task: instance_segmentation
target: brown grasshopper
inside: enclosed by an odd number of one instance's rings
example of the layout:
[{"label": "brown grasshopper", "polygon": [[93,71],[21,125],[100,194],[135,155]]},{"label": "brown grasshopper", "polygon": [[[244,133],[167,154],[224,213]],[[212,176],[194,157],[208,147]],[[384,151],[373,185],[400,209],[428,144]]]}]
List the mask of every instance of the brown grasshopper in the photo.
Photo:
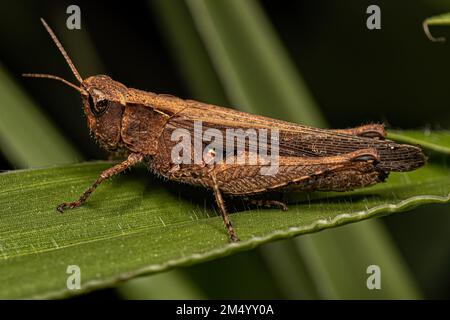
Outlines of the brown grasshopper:
[{"label": "brown grasshopper", "polygon": [[[242,197],[257,205],[277,206],[287,211],[287,206],[282,202],[255,197],[273,191],[346,191],[371,185],[385,180],[390,171],[408,171],[421,167],[426,161],[420,148],[385,140],[386,134],[383,124],[371,124],[349,129],[329,130],[314,128],[190,100],[129,88],[105,75],[92,76],[83,80],[68,55],[47,23],[41,18],[43,24],[65,59],[80,84],[79,86],[57,76],[45,74],[23,74],[28,77],[46,78],[58,80],[80,92],[89,128],[103,148],[111,152],[120,152],[127,156],[126,160],[102,172],[97,180],[75,202],[64,202],[57,207],[58,211],[81,206],[102,182],[132,166],[144,162],[153,173],[167,179],[212,189],[220,212],[232,241],[238,240],[225,206],[223,195]],[[210,159],[223,154],[222,161],[213,163],[202,160],[198,163],[180,163],[174,160],[172,151],[177,144],[171,137],[178,128],[193,133],[198,138],[194,128],[196,122],[201,122],[204,127],[223,133],[228,129],[252,129],[277,131],[275,138],[277,146],[277,170],[275,174],[262,174],[261,170],[266,164],[259,155],[253,164],[239,163],[238,159],[251,157],[256,151],[248,142],[233,138],[233,149],[207,148],[205,141],[200,141]],[[189,156],[196,157],[196,151],[190,151]],[[239,146],[243,148],[241,153],[236,151]]]}]

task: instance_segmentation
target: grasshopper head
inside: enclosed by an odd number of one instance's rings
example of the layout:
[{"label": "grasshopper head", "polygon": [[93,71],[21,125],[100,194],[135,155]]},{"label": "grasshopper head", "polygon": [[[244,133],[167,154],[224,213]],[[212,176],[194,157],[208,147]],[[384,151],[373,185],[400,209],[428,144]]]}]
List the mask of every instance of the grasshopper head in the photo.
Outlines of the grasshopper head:
[{"label": "grasshopper head", "polygon": [[104,148],[110,151],[117,149],[121,139],[120,130],[121,132],[121,123],[123,111],[125,105],[127,88],[123,85],[107,76],[103,75],[93,76],[83,80],[72,61],[56,36],[53,31],[43,19],[40,20],[65,59],[72,72],[80,84],[79,86],[68,81],[58,76],[46,74],[22,74],[28,77],[53,79],[62,82],[80,92],[82,98],[84,110],[90,130]]},{"label": "grasshopper head", "polygon": [[96,138],[104,148],[111,151],[117,149],[119,143],[121,139],[121,124],[124,107],[126,103],[125,100],[127,88],[120,83],[113,80],[109,77],[104,75],[96,75],[83,80],[81,85],[88,94],[82,96],[83,106],[89,128]]}]

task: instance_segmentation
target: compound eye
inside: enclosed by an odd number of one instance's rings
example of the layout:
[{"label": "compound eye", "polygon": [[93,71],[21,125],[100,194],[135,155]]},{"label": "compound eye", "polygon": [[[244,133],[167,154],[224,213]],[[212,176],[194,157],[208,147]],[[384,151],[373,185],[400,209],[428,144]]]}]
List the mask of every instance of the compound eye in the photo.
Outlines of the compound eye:
[{"label": "compound eye", "polygon": [[95,102],[91,95],[89,95],[89,105],[91,110],[94,115],[94,116],[99,117],[106,111],[109,105],[109,102],[106,100],[99,100]]}]

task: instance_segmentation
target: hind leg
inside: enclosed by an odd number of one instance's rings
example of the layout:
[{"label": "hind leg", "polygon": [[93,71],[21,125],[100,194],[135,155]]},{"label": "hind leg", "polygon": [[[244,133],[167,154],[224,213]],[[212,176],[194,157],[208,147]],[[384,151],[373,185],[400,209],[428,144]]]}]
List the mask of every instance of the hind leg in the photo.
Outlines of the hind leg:
[{"label": "hind leg", "polygon": [[350,191],[372,185],[380,182],[384,182],[389,173],[377,170],[376,168],[370,165],[361,164],[361,167],[344,167],[337,170],[321,173],[322,174],[312,176],[305,180],[294,184],[288,187],[291,191]]}]

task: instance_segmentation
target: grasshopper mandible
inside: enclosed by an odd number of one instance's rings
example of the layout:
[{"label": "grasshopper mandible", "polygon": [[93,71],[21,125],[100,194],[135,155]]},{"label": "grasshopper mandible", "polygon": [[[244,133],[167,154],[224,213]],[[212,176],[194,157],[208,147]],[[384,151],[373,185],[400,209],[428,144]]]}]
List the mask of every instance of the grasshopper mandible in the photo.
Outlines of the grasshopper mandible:
[{"label": "grasshopper mandible", "polygon": [[[96,181],[75,202],[64,202],[57,207],[58,211],[81,206],[102,182],[132,166],[142,162],[154,173],[167,179],[207,188],[213,191],[217,205],[232,242],[239,241],[225,207],[223,195],[243,197],[255,205],[277,206],[287,211],[287,207],[283,202],[255,197],[273,191],[347,191],[384,181],[391,171],[408,171],[421,167],[425,162],[425,156],[420,148],[385,140],[386,134],[383,124],[371,124],[349,129],[333,130],[319,129],[203,103],[129,88],[105,75],[97,75],[83,79],[51,28],[41,19],[43,24],[79,82],[79,86],[57,76],[45,74],[23,74],[28,77],[55,79],[68,85],[80,93],[88,126],[101,147],[111,152],[120,152],[127,156],[126,160],[102,172]],[[176,129],[192,130],[195,122],[201,122],[205,128],[211,128],[223,133],[227,128],[277,130],[278,165],[276,173],[271,175],[262,174],[260,170],[265,164],[261,161],[251,164],[239,163],[238,158],[251,156],[255,151],[245,140],[237,143],[231,153],[227,150],[207,150],[208,155],[214,157],[219,153],[224,156],[221,162],[175,163],[171,152],[177,143],[170,138]],[[239,146],[243,147],[243,155],[236,151]]]}]

